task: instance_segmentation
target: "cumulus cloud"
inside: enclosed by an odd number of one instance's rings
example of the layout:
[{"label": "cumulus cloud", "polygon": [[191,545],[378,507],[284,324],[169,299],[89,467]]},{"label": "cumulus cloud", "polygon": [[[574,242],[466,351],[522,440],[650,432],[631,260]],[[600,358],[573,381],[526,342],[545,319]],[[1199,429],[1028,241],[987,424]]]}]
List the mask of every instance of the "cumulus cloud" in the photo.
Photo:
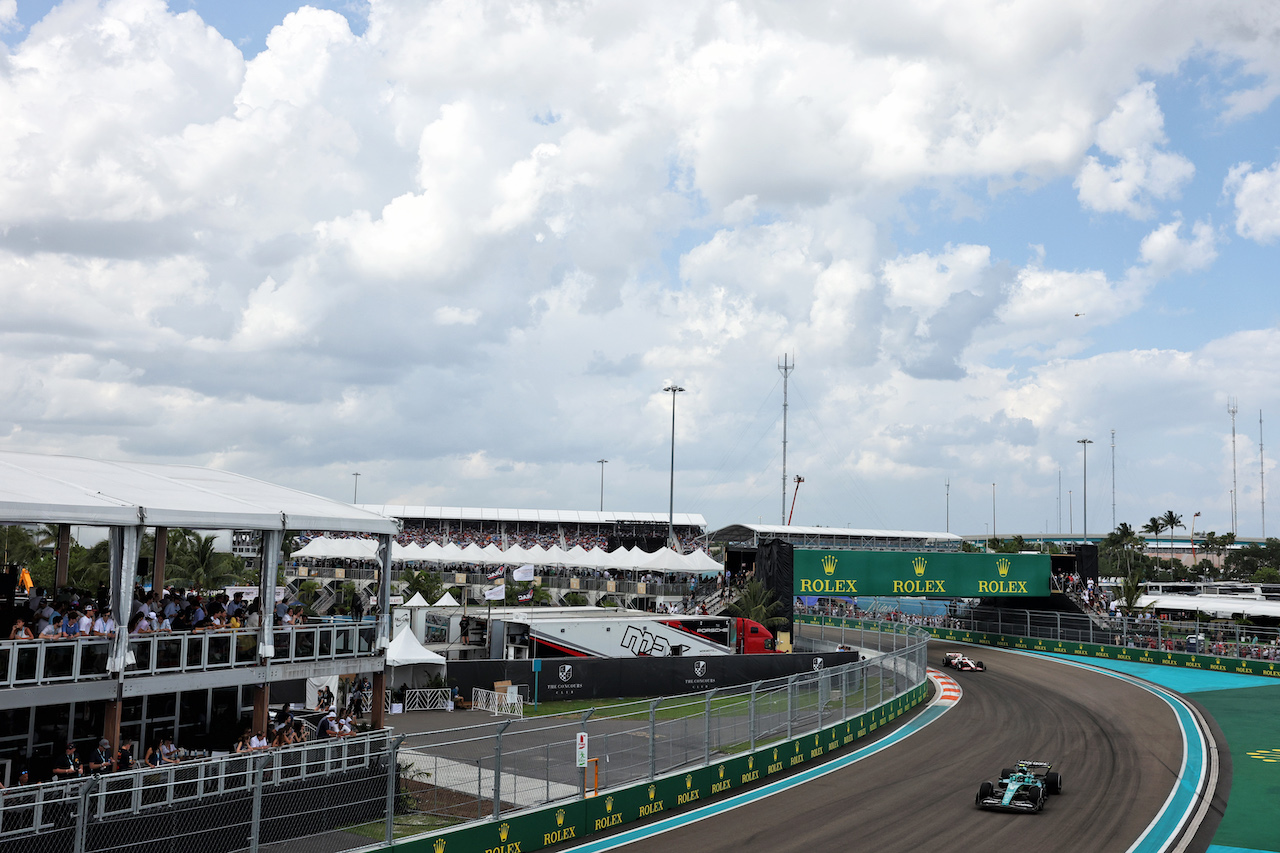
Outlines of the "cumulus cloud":
[{"label": "cumulus cloud", "polygon": [[1150,201],[1176,198],[1183,185],[1194,175],[1194,165],[1183,156],[1162,150],[1160,146],[1167,142],[1163,127],[1164,119],[1156,98],[1154,83],[1147,82],[1136,87],[1119,99],[1113,112],[1097,126],[1097,148],[1114,163],[1106,166],[1098,157],[1088,156],[1075,182],[1080,201],[1085,207],[1102,212],[1121,212],[1136,218],[1147,218],[1154,214]]},{"label": "cumulus cloud", "polygon": [[1235,165],[1229,172],[1224,184],[1224,192],[1232,195],[1236,213],[1235,225],[1237,233],[1256,242],[1268,244],[1280,236],[1280,160],[1266,168],[1255,170],[1252,164],[1247,162]]},{"label": "cumulus cloud", "polygon": [[[1208,268],[1222,248],[1205,213],[1166,211],[1195,171],[1169,138],[1152,83],[1196,56],[1243,64],[1230,115],[1265,109],[1280,68],[1274,33],[1238,4],[1174,7],[1143,1],[1092,8],[1024,3],[777,6],[766,2],[579,3],[377,2],[358,36],[341,14],[303,6],[283,17],[251,60],[192,11],[175,13],[161,0],[81,0],[59,6],[0,55],[0,394],[0,446],[207,461],[341,497],[358,469],[362,493],[414,503],[579,506],[598,500],[598,458],[607,457],[617,507],[661,509],[667,485],[671,403],[664,381],[685,384],[676,419],[681,506],[717,521],[756,517],[776,489],[777,356],[795,353],[792,451],[810,471],[812,521],[910,527],[938,525],[917,513],[919,487],[953,471],[958,490],[1020,481],[1029,507],[1059,463],[1061,431],[1089,425],[1079,401],[1102,372],[1119,415],[1134,385],[1197,359],[1229,373],[1249,360],[1236,345],[1212,353],[1097,351],[1096,333],[1137,313],[1161,279]],[[1103,254],[1039,208],[1041,190],[1074,181],[1081,206],[1163,222],[1142,232],[1110,234]],[[1239,234],[1263,242],[1276,237],[1276,171],[1240,164],[1227,180]],[[1013,260],[991,212],[1025,203],[1029,212],[1015,243],[1041,245],[1032,262]],[[15,0],[0,0],[0,27],[16,26]],[[1185,393],[1204,391],[1192,370]]]},{"label": "cumulus cloud", "polygon": [[1217,256],[1215,230],[1208,221],[1195,222],[1192,227],[1190,239],[1183,239],[1181,233],[1183,222],[1175,221],[1159,227],[1142,239],[1140,246],[1140,256],[1150,275],[1160,279],[1173,273],[1200,271],[1210,266]]}]

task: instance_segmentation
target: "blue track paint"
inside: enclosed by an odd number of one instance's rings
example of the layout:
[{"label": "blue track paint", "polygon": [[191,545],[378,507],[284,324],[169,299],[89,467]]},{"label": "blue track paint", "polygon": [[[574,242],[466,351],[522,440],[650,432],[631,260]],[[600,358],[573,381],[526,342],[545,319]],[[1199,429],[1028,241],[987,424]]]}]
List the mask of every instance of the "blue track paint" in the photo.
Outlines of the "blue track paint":
[{"label": "blue track paint", "polygon": [[1161,686],[1136,677],[1101,666],[1057,655],[1017,650],[1004,650],[1014,654],[1026,655],[1094,671],[1132,684],[1155,694],[1168,704],[1177,717],[1183,740],[1183,761],[1178,774],[1175,786],[1156,817],[1134,844],[1128,849],[1128,853],[1155,853],[1166,850],[1197,803],[1197,793],[1208,770],[1203,736],[1189,707],[1174,693]]},{"label": "blue track paint", "polygon": [[650,824],[571,848],[576,853],[601,853],[646,838],[684,827],[696,822],[749,804],[837,771],[893,745],[933,723],[955,704],[934,701],[916,717],[891,734],[874,743],[841,757],[800,772],[795,775],[690,811]]}]

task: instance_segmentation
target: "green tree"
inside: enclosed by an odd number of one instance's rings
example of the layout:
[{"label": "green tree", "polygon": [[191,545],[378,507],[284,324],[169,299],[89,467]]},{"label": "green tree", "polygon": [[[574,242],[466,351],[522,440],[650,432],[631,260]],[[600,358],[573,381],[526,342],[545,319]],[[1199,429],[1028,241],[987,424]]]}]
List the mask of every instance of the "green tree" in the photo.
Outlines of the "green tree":
[{"label": "green tree", "polygon": [[216,551],[216,536],[211,534],[206,536],[192,531],[171,531],[169,539],[170,553],[173,559],[166,566],[172,566],[172,571],[166,570],[168,577],[174,584],[196,590],[204,591],[219,589],[240,579],[244,566],[230,553]]},{"label": "green tree", "polygon": [[[1134,553],[1142,547],[1143,541],[1129,524],[1122,522],[1099,543],[1100,560],[1107,565],[1107,575],[1122,576],[1134,571]],[[1139,571],[1141,574],[1141,562],[1139,562]]]},{"label": "green tree", "polygon": [[1123,577],[1117,591],[1117,599],[1121,609],[1126,615],[1131,616],[1136,612],[1147,608],[1138,608],[1138,601],[1144,593],[1139,573],[1131,572]]},{"label": "green tree", "polygon": [[299,584],[298,591],[298,598],[305,604],[309,606],[314,603],[322,587],[321,583],[317,581],[308,579]]},{"label": "green tree", "polygon": [[429,604],[433,604],[443,596],[444,590],[438,573],[422,570],[418,571],[407,571],[402,574],[401,594],[408,598],[419,593]]},{"label": "green tree", "polygon": [[562,599],[563,606],[586,606],[588,602],[587,598],[582,594],[578,592],[567,592]]},{"label": "green tree", "polygon": [[739,596],[725,607],[721,612],[725,615],[751,619],[764,625],[774,631],[788,627],[789,623],[786,617],[778,615],[785,605],[776,599],[774,592],[764,586],[761,582],[753,580],[746,584]]},{"label": "green tree", "polygon": [[[1153,516],[1149,520],[1141,529],[1141,533],[1154,537],[1158,540],[1159,535],[1166,529],[1166,526],[1161,518]],[[1157,565],[1159,565],[1159,559],[1157,555]]]},{"label": "green tree", "polygon": [[1173,540],[1175,527],[1185,529],[1181,515],[1176,514],[1173,510],[1169,510],[1159,518],[1164,526],[1170,533],[1170,569],[1173,570]]},{"label": "green tree", "polygon": [[41,555],[41,550],[28,530],[18,525],[3,526],[3,564],[11,563],[29,567],[33,563],[38,560]]},{"label": "green tree", "polygon": [[1280,569],[1280,539],[1270,537],[1263,543],[1248,543],[1229,552],[1224,563],[1225,574],[1233,580],[1259,582],[1253,579],[1268,569],[1275,570]]}]

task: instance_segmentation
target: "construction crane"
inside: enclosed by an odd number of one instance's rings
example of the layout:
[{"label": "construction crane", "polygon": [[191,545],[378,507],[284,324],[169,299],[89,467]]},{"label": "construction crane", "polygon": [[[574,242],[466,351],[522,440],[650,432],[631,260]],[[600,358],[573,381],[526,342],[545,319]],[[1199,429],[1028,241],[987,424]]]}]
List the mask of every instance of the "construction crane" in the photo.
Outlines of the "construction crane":
[{"label": "construction crane", "polygon": [[804,482],[804,478],[799,475],[794,476],[795,489],[790,512],[787,521],[787,525],[791,526],[791,520],[794,514],[795,503],[798,492],[799,485]]}]

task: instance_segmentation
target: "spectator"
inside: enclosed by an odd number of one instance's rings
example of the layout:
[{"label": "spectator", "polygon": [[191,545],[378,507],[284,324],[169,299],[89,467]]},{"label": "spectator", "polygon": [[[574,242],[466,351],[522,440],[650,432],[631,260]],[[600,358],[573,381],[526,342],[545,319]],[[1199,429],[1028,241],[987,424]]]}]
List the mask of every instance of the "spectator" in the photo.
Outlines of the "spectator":
[{"label": "spectator", "polygon": [[64,756],[56,762],[53,768],[54,780],[59,781],[83,777],[83,770],[80,758],[73,743],[67,742]]},{"label": "spectator", "polygon": [[9,635],[9,640],[27,640],[34,639],[34,635],[22,617],[18,617]]},{"label": "spectator", "polygon": [[174,743],[171,735],[165,735],[160,738],[159,750],[161,762],[165,764],[177,764],[180,762],[179,751]]},{"label": "spectator", "polygon": [[94,774],[101,774],[110,772],[115,769],[110,741],[104,738],[99,741],[96,749],[89,759],[88,766],[89,771]]}]

